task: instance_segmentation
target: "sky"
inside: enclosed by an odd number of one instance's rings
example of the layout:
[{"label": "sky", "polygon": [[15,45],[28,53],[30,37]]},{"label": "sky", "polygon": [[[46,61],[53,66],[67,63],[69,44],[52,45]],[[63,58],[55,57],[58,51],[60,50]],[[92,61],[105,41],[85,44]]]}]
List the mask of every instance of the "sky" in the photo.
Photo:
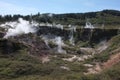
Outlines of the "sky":
[{"label": "sky", "polygon": [[0,0],[0,15],[13,14],[11,15],[16,14],[20,14],[24,15],[33,14],[37,14],[38,12],[43,13],[54,13],[58,14],[63,13],[81,13],[94,11],[98,11],[106,9],[111,9],[120,10],[120,0]]}]

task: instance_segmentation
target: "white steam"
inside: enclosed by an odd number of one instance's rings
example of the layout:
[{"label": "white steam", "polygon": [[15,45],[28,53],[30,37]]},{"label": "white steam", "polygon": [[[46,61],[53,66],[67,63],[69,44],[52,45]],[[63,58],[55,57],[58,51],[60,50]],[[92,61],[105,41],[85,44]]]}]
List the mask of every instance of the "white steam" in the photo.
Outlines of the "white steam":
[{"label": "white steam", "polygon": [[49,49],[51,49],[49,45],[49,40],[50,42],[49,35],[41,35],[41,37],[44,41],[46,45]]},{"label": "white steam", "polygon": [[63,25],[59,24],[57,24],[56,27],[62,30],[63,30]]},{"label": "white steam", "polygon": [[70,44],[75,45],[74,36],[74,32],[76,32],[76,26],[69,25],[68,28],[69,26],[70,33],[69,38],[70,36],[69,42],[70,40]]},{"label": "white steam", "polygon": [[98,53],[100,53],[108,48],[109,45],[108,44],[106,40],[101,41],[98,45],[98,48],[97,49]]},{"label": "white steam", "polygon": [[31,23],[28,21],[24,20],[21,18],[19,18],[18,21],[14,22],[8,22],[4,24],[0,25],[3,26],[6,30],[7,28],[6,36],[5,34],[4,38],[7,38],[11,36],[15,36],[23,34],[33,33],[36,32],[36,27],[34,27],[38,25],[38,24],[34,22],[31,22]]},{"label": "white steam", "polygon": [[66,51],[62,49],[62,47],[64,44],[61,37],[57,37],[56,36],[55,41],[58,47],[57,48],[58,53],[66,53]]},{"label": "white steam", "polygon": [[41,37],[44,41],[46,45],[49,49],[53,49],[49,46],[49,42],[51,42],[57,45],[54,49],[55,50],[59,53],[66,53],[66,51],[61,47],[66,46],[63,41],[61,37],[59,36],[51,35],[47,34],[49,35],[41,35]]},{"label": "white steam", "polygon": [[91,23],[87,21],[85,27],[83,28],[88,28],[93,29],[94,27]]}]

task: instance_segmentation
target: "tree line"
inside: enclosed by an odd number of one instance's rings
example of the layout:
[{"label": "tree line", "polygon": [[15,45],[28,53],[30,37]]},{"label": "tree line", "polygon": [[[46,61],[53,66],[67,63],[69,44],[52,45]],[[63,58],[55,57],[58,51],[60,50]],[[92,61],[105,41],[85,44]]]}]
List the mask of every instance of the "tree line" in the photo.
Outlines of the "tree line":
[{"label": "tree line", "polygon": [[39,23],[43,22],[44,23],[48,23],[46,22],[50,23],[54,23],[69,24],[81,25],[85,24],[86,20],[89,19],[91,23],[92,22],[94,25],[95,23],[100,24],[120,24],[120,19],[119,21],[120,17],[120,11],[116,10],[105,10],[101,11],[94,12],[80,13],[73,13],[57,14],[49,14],[51,13],[42,14],[38,13],[34,15],[19,15],[21,14],[13,15],[3,15],[5,16],[0,15],[0,23],[8,21],[15,21],[19,19],[17,18],[21,18],[20,17],[26,20],[31,20],[31,19],[38,22]]}]

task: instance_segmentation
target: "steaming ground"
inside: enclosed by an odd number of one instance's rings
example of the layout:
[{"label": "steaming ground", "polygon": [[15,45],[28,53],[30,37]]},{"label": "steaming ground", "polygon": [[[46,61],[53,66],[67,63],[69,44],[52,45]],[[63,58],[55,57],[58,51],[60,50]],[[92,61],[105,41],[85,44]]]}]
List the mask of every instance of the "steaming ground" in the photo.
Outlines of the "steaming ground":
[{"label": "steaming ground", "polygon": [[23,34],[34,33],[38,30],[36,28],[38,25],[38,23],[32,22],[31,23],[28,21],[24,20],[21,18],[19,18],[18,21],[14,22],[5,22],[7,23],[0,25],[4,28],[6,28],[6,32],[7,31],[5,36],[3,37],[5,38],[12,37],[10,36],[15,36]]},{"label": "steaming ground", "polygon": [[[2,27],[6,29],[6,33],[4,37],[4,38],[8,38],[14,36],[18,36],[24,34],[32,33],[36,33],[39,26],[45,26],[45,23],[38,24],[37,22],[33,21],[29,22],[31,21],[27,21],[21,18],[19,18],[18,21],[12,22],[6,22],[5,24],[1,24],[1,28]],[[49,49],[53,49],[49,46],[49,42],[51,41],[55,44],[58,46],[54,48],[58,53],[65,53],[67,52],[63,49],[63,45],[64,47],[65,45],[64,41],[63,41],[61,36],[59,36],[53,35],[48,33],[47,35],[41,35],[41,37],[44,41],[46,45]],[[69,39],[68,39],[70,44],[73,46],[75,46],[75,44],[74,33],[76,32],[76,28],[77,26],[72,25],[68,25],[68,29],[70,30]],[[64,26],[60,24],[56,24],[54,23],[53,25],[48,23],[47,22],[46,26],[59,28],[59,29],[63,30],[63,28]],[[92,24],[90,22],[86,22],[86,24],[84,28],[89,28],[93,29],[94,28]]]},{"label": "steaming ground", "polygon": [[[14,42],[15,41],[19,42],[24,45],[27,46],[27,50],[21,50],[21,53],[18,52],[14,53],[18,55],[17,56],[13,54],[14,55],[10,57],[10,61],[13,63],[9,63],[8,66],[14,63],[15,67],[17,63],[18,64],[20,65],[20,71],[19,69],[18,71],[19,67],[18,65],[16,70],[18,70],[15,74],[16,76],[16,73],[23,70],[23,71],[22,75],[26,69],[26,73],[30,74],[30,76],[33,75],[37,74],[38,75],[43,73],[42,77],[44,74],[48,76],[54,73],[54,74],[52,77],[55,75],[57,75],[61,77],[65,76],[69,74],[68,78],[72,76],[70,75],[77,77],[82,74],[83,75],[95,74],[99,73],[105,69],[109,68],[108,64],[109,65],[113,66],[116,64],[120,62],[120,54],[113,54],[112,58],[108,59],[108,61],[104,62],[105,63],[99,61],[99,59],[96,59],[96,55],[98,56],[104,52],[110,46],[106,38],[106,35],[104,39],[101,39],[101,36],[99,42],[93,45],[93,47],[88,45],[93,34],[97,35],[103,32],[103,30],[98,30],[98,31],[102,31],[100,33],[95,31],[98,29],[94,30],[95,27],[89,22],[86,22],[86,23],[82,31],[76,28],[78,27],[73,25],[68,25],[67,28],[67,30],[65,30],[63,25],[59,24],[53,24],[53,25],[48,23],[46,24],[39,24],[34,21],[27,21],[21,18],[19,18],[18,21],[12,22],[7,22],[4,24],[0,25],[1,26],[6,29],[6,33],[4,37],[5,38],[7,38],[3,40],[7,41],[8,39],[8,43],[4,42],[5,45],[3,46],[2,44],[2,49],[1,48],[1,43],[0,46],[0,50],[5,49],[7,51],[12,51],[12,47],[16,48],[12,45]],[[48,28],[49,29],[53,29],[57,31],[59,31],[56,33],[62,34],[58,32],[64,30],[66,32],[67,36],[65,39],[66,35],[56,35],[53,30],[53,34],[49,32]],[[38,29],[45,30],[39,34],[37,32]],[[20,64],[19,63],[15,61],[14,62],[11,60],[14,60],[14,56],[19,62],[20,60]],[[86,40],[82,42],[81,36],[88,40]],[[11,41],[13,41],[13,43],[9,42],[8,38]],[[44,34],[44,31],[48,32]],[[42,29],[41,27],[46,27]],[[87,41],[87,46],[85,42]],[[33,33],[34,34],[29,34],[29,33]],[[80,38],[77,37],[80,35]],[[24,53],[28,53],[29,54],[24,54]],[[24,62],[22,65],[21,64],[23,62]],[[81,42],[79,41],[80,39],[81,41]],[[19,45],[18,43],[17,47]],[[58,80],[60,78],[56,79]],[[81,32],[83,31],[84,33]],[[82,46],[80,45],[83,44]],[[1,52],[0,55],[1,57]],[[105,57],[106,59],[106,54]],[[33,61],[36,60],[35,62]],[[28,62],[27,64],[25,63]],[[6,71],[6,66],[5,69]],[[25,64],[25,68],[24,66]]]}]

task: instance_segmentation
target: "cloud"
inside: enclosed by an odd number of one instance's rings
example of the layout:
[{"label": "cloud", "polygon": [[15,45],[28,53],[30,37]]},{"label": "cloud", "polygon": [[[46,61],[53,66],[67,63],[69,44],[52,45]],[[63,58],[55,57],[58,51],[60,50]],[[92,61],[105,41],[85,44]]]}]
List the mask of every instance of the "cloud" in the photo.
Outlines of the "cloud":
[{"label": "cloud", "polygon": [[14,4],[1,1],[0,2],[0,14],[4,15],[7,14],[21,14],[25,15],[28,14],[35,13],[39,12],[38,9],[30,7],[25,7],[21,5],[21,6],[16,5]]}]

